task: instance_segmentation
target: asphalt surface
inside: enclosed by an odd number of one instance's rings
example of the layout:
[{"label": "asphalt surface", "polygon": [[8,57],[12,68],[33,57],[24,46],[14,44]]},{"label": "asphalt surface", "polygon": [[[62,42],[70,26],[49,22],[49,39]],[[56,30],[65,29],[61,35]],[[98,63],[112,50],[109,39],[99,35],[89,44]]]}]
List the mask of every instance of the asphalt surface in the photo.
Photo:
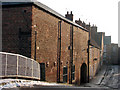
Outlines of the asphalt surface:
[{"label": "asphalt surface", "polygon": [[105,71],[104,77],[100,84],[102,86],[109,87],[111,89],[120,89],[120,66],[116,65],[109,65],[111,66],[107,66],[106,73]]},{"label": "asphalt surface", "polygon": [[105,65],[107,66],[103,66],[101,70],[99,72],[95,77],[94,79],[89,82],[91,83],[87,83],[80,86],[66,86],[62,85],[56,86],[47,86],[37,85],[33,87],[25,87],[13,88],[15,89],[11,88],[7,89],[1,89],[4,90],[65,90],[63,89],[67,90],[65,89],[74,90],[120,90],[120,66],[118,65]]}]

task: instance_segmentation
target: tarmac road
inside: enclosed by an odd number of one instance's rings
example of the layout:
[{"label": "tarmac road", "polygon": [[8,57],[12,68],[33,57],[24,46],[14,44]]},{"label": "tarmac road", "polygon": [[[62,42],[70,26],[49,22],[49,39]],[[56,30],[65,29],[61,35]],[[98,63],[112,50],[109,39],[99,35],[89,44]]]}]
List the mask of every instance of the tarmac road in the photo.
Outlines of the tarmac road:
[{"label": "tarmac road", "polygon": [[119,76],[118,77],[118,88],[120,88],[120,67],[119,65],[118,72]]},{"label": "tarmac road", "polygon": [[71,90],[120,90],[120,66],[116,65],[111,65],[109,66],[104,66],[96,76],[90,83],[87,83],[81,86],[65,86],[61,85],[57,86],[44,86],[40,85],[32,87],[24,87],[16,88],[12,89],[14,88],[6,89],[1,89],[4,90],[65,90],[63,89],[68,90],[68,89]]},{"label": "tarmac road", "polygon": [[104,77],[100,85],[102,85],[108,87],[112,89],[120,89],[120,66],[118,65],[111,65],[107,67]]}]

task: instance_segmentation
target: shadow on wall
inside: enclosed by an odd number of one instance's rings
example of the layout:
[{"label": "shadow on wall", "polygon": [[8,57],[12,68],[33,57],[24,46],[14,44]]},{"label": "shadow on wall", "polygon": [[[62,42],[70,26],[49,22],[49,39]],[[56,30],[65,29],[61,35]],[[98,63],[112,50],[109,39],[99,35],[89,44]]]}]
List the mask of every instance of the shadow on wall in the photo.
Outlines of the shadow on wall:
[{"label": "shadow on wall", "polygon": [[10,5],[13,3],[11,2],[7,3],[3,3],[2,14],[2,40],[3,44],[2,51],[5,52],[13,53],[17,53],[30,58],[31,56],[31,37],[32,21],[32,8],[30,4],[14,3],[14,5]]}]

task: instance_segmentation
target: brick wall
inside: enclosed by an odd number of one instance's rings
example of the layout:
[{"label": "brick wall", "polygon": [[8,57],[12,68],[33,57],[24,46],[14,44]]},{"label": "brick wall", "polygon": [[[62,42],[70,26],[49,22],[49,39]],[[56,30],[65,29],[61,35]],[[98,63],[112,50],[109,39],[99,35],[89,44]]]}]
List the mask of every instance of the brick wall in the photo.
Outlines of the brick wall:
[{"label": "brick wall", "polygon": [[20,5],[22,6],[17,5],[19,6],[3,6],[2,11],[2,45],[3,43],[2,47],[2,51],[4,52],[17,53],[25,56],[30,57],[31,49],[31,39],[29,38],[31,35],[31,17],[32,13],[31,10],[32,10],[30,5],[24,6],[26,5]]},{"label": "brick wall", "polygon": [[[33,6],[33,12],[32,21],[33,19],[32,26],[32,42],[31,55],[33,59],[34,57],[34,49],[35,43],[34,38],[35,40],[35,34],[34,32],[36,29],[37,33],[37,48],[38,46],[37,53],[37,61],[41,63],[43,62],[45,63],[49,63],[49,65],[50,66],[46,67],[46,80],[52,82],[56,82],[57,78],[57,65],[54,66],[55,61],[57,64],[57,49],[58,31],[58,21],[60,21],[61,20],[41,10],[37,7]],[[81,63],[86,63],[87,66],[87,55],[88,37],[88,32],[84,31],[81,29],[74,26],[73,27],[73,63],[75,66],[75,80],[72,81],[75,82],[80,83],[80,66],[83,64]],[[70,51],[68,48],[70,45],[70,27],[72,26],[64,21],[62,21],[61,24],[61,60],[60,77],[60,81],[63,82],[63,67],[66,66],[68,67],[68,81],[66,82],[69,82],[69,71],[70,55]],[[37,27],[34,27],[35,26]]]},{"label": "brick wall", "polygon": [[90,59],[89,57],[90,65],[90,66],[89,70],[90,69],[89,71],[90,75],[90,79],[92,79],[96,74],[99,70],[100,68],[100,49],[96,48],[95,47],[90,45]]},{"label": "brick wall", "polygon": [[[3,10],[3,51],[8,52],[14,53],[18,53],[31,58],[34,59],[35,53],[36,52],[36,60],[40,63],[45,63],[46,67],[45,66],[46,77],[46,81],[52,82],[56,82],[57,80],[57,63],[58,43],[58,22],[61,20],[37,7],[34,4],[33,6],[29,5],[23,5],[21,6],[17,5],[19,6],[14,6],[4,7]],[[88,45],[89,33],[75,26],[73,26],[73,63],[75,66],[75,80],[73,80],[73,84],[74,83],[80,84],[81,76],[81,66],[82,66],[84,62],[88,68],[87,61],[88,57],[87,50]],[[67,70],[68,76],[67,81],[68,83],[70,78],[69,75],[70,69],[69,71],[70,63],[70,52],[69,48],[70,44],[70,28],[72,25],[62,20],[61,25],[61,49],[60,76],[60,81],[63,82],[63,67],[67,65],[68,71]],[[35,38],[36,36],[36,51],[35,49]],[[35,30],[37,34],[35,35]],[[86,72],[87,73],[88,69]]]},{"label": "brick wall", "polygon": [[86,32],[80,29],[75,27],[74,29],[73,36],[73,62],[75,65],[75,71],[76,69],[75,74],[75,83],[79,83],[81,78],[80,75],[81,71],[81,67],[84,62],[87,66],[87,62],[88,56],[87,58],[88,55],[87,54],[88,40],[88,35],[89,37],[88,32]]},{"label": "brick wall", "polygon": [[[58,19],[55,18],[41,10],[40,10],[36,7],[33,6],[32,13],[33,11],[32,20],[33,20],[32,25],[32,39],[31,48],[32,46],[31,51],[31,56],[34,60],[35,48],[34,49],[35,45],[35,30],[37,31],[37,35],[36,46],[37,47],[36,54],[36,59],[39,63],[43,63],[47,64],[49,63],[48,67],[47,65],[46,68],[46,80],[48,81],[55,82],[57,79],[56,75],[57,75],[57,48],[57,43],[58,31],[57,33],[58,27]],[[56,62],[56,64],[54,67],[54,63]],[[36,27],[33,26],[37,25],[36,26]]]}]

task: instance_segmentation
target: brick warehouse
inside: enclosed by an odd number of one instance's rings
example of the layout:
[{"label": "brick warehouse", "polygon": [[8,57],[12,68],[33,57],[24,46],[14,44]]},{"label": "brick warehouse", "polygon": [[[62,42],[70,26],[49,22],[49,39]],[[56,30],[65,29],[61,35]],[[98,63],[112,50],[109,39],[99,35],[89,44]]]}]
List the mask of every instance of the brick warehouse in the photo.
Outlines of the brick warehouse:
[{"label": "brick warehouse", "polygon": [[104,39],[103,41],[104,37],[104,33],[100,32],[97,32],[97,26],[91,26],[89,22],[89,24],[86,24],[80,20],[80,17],[79,20],[75,20],[76,23],[84,27],[88,30],[89,30],[89,37],[90,41],[89,46],[89,79],[92,79],[98,72],[101,67],[102,63],[103,59],[102,61],[103,53],[103,46],[104,42],[103,44]]},{"label": "brick warehouse", "polygon": [[[29,3],[3,3],[2,8],[2,51],[4,52],[17,53],[31,58],[37,61],[42,65],[44,66],[45,70],[45,80],[51,82],[59,82],[76,83],[78,84],[86,82],[89,80],[89,73],[88,75],[89,70],[89,66],[88,62],[89,58],[89,54],[88,50],[89,46],[89,31],[85,28],[71,21],[72,19],[73,21],[73,15],[68,13],[66,14],[66,18],[61,15],[48,7],[38,2],[31,2]],[[98,55],[100,51],[98,49]],[[68,16],[72,16],[71,18]],[[91,63],[94,65],[92,62]]]}]

